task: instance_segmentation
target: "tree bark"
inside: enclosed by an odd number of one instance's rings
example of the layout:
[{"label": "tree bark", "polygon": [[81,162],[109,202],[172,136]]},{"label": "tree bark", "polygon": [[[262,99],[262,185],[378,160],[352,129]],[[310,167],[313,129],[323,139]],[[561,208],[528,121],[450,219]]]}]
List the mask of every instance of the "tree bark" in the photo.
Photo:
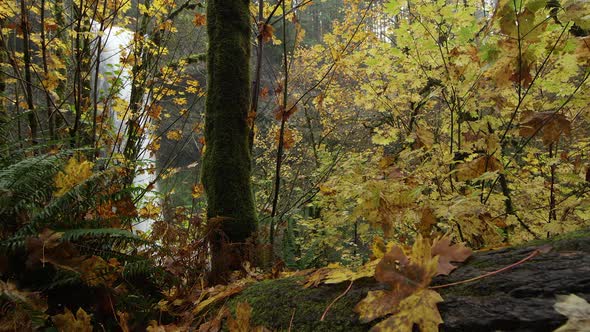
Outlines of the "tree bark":
[{"label": "tree bark", "polygon": [[[576,294],[590,301],[590,229],[550,243],[553,249],[511,269],[474,282],[438,289],[444,300],[438,307],[444,321],[440,327],[440,331],[551,331],[565,323],[567,318],[556,312],[553,307],[557,294]],[[240,302],[248,302],[253,308],[251,326],[262,325],[274,331],[367,331],[380,320],[363,324],[358,319],[358,314],[353,311],[354,306],[365,297],[368,291],[385,288],[370,277],[355,281],[349,291],[345,293],[350,283],[346,282],[304,289],[302,276],[260,282],[251,286],[229,301],[230,308]],[[527,256],[541,244],[476,253],[465,263],[447,277],[437,277],[433,284],[444,284],[464,280],[496,270],[516,262]],[[319,321],[329,304],[344,293],[326,313],[324,321]]]},{"label": "tree bark", "polygon": [[206,147],[203,159],[202,179],[207,199],[208,209],[207,213],[210,235],[212,262],[211,276],[214,281],[222,281],[231,270],[240,269],[243,261],[253,259],[249,255],[249,242],[256,230],[257,220],[251,186],[251,157],[249,147],[249,128],[247,118],[250,105],[250,35],[249,0],[209,0],[207,8],[207,27],[209,39],[209,47],[207,55],[208,78],[206,107],[205,134]]}]

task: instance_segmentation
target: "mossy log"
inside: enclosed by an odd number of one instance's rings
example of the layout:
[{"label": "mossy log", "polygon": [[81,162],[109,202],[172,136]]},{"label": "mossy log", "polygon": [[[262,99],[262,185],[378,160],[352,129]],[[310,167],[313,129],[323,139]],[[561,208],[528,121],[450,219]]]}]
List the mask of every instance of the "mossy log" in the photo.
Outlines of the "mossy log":
[{"label": "mossy log", "polygon": [[[590,230],[569,237],[551,241],[552,250],[511,269],[471,283],[439,289],[444,301],[438,306],[445,323],[439,327],[441,331],[552,331],[566,321],[566,317],[559,314],[553,309],[556,295],[573,293],[590,301]],[[385,287],[371,278],[355,281],[350,290],[331,307],[324,320],[319,321],[327,306],[347,289],[349,282],[306,289],[301,286],[302,277],[293,277],[284,279],[270,280],[252,285],[230,301],[230,306],[246,301],[253,307],[253,326],[262,325],[272,330],[311,331],[367,331],[373,325],[361,323],[353,308],[369,291]],[[433,284],[444,284],[472,278],[510,265],[526,257],[542,243],[532,243],[526,246],[476,253],[449,276],[437,278]]]}]

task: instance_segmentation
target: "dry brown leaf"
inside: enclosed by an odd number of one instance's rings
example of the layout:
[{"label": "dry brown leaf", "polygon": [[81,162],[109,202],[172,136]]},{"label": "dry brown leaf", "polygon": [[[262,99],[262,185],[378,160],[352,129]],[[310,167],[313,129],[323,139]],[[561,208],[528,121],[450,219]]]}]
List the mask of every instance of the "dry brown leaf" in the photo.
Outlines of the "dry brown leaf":
[{"label": "dry brown leaf", "polygon": [[[294,136],[292,131],[288,128],[285,128],[283,134],[283,148],[288,149],[292,148],[294,146],[295,142]],[[280,131],[275,132],[275,141],[277,145],[278,146],[280,138]]]},{"label": "dry brown leaf", "polygon": [[198,331],[201,332],[216,332],[220,331],[221,327],[221,319],[217,317],[215,317],[215,318],[200,325]]},{"label": "dry brown leaf", "polygon": [[547,112],[529,112],[524,114],[520,124],[519,134],[523,137],[529,138],[540,132],[542,135],[542,140],[545,145],[549,145],[557,141],[562,133],[569,136],[571,129],[571,122],[563,115],[551,111]]},{"label": "dry brown leaf", "polygon": [[462,262],[472,255],[472,250],[460,244],[451,245],[451,240],[447,235],[434,240],[432,247],[432,256],[439,256],[438,260],[437,275],[447,275],[458,267],[450,263],[453,262]]},{"label": "dry brown leaf", "polygon": [[437,271],[438,261],[438,256],[433,257],[429,240],[418,236],[408,257],[399,246],[394,246],[379,262],[375,270],[375,277],[378,281],[389,285],[391,290],[369,292],[366,298],[357,304],[354,310],[359,313],[361,322],[367,322],[391,313],[394,315],[374,327],[374,331],[404,331],[396,329],[393,323],[406,322],[410,327],[409,332],[414,323],[430,326],[429,324],[438,324],[437,316],[440,319],[436,305],[440,297],[436,292],[426,289]]},{"label": "dry brown leaf", "polygon": [[69,242],[61,242],[61,238],[62,234],[49,229],[45,229],[36,237],[31,237],[26,239],[26,246],[28,255],[26,263],[27,267],[32,268],[40,262],[43,263],[50,263],[59,268],[75,271],[75,267],[85,258],[79,256],[79,254]]},{"label": "dry brown leaf", "polygon": [[287,121],[291,115],[293,115],[298,110],[297,106],[292,104],[292,103],[287,104],[287,109],[282,105],[277,106],[274,111],[275,115],[275,119],[280,121],[284,119],[284,121]]},{"label": "dry brown leaf", "polygon": [[205,308],[209,305],[220,300],[241,292],[246,286],[245,282],[240,283],[236,283],[225,285],[218,286],[207,291],[207,298],[198,302],[197,305],[193,311],[195,315],[201,312]]},{"label": "dry brown leaf", "polygon": [[421,218],[419,223],[417,226],[418,230],[421,235],[426,237],[430,235],[432,231],[433,226],[437,224],[437,220],[433,210],[429,207],[424,207],[422,210]]},{"label": "dry brown leaf", "polygon": [[268,42],[272,40],[274,31],[274,27],[270,24],[258,23],[259,33],[262,38],[263,42]]},{"label": "dry brown leaf", "polygon": [[198,27],[198,26],[202,26],[206,25],[207,20],[206,19],[206,15],[200,14],[201,13],[196,13],[193,19],[193,24]]},{"label": "dry brown leaf", "polygon": [[122,332],[130,332],[129,325],[128,327],[129,314],[126,312],[117,311],[117,315],[119,319],[118,324],[119,322],[119,327],[121,328]]},{"label": "dry brown leaf", "polygon": [[496,157],[492,156],[481,156],[471,161],[465,162],[461,164],[457,167],[457,179],[460,181],[464,181],[474,179],[478,177],[487,172],[499,171],[502,172],[504,168],[502,164]]}]

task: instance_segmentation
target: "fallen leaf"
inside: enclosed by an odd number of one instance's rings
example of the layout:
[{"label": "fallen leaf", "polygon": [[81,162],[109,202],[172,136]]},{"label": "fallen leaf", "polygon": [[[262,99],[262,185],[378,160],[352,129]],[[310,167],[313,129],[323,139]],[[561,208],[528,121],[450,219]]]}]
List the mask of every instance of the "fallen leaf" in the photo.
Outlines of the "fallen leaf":
[{"label": "fallen leaf", "polygon": [[590,331],[590,304],[584,299],[573,294],[568,295],[557,295],[557,301],[554,305],[554,309],[561,314],[568,317],[568,321],[562,326],[555,330],[555,332],[579,332]]},{"label": "fallen leaf", "polygon": [[64,314],[60,314],[52,316],[52,320],[54,324],[58,331],[63,332],[69,332],[73,331],[80,332],[92,332],[93,328],[91,322],[91,317],[81,308],[78,309],[75,317],[70,310],[66,308]]},{"label": "fallen leaf", "polygon": [[[395,315],[401,312],[402,304],[409,297],[426,290],[437,270],[438,262],[438,256],[433,257],[429,240],[419,235],[416,240],[408,257],[401,247],[395,246],[390,249],[378,263],[375,270],[375,277],[378,281],[389,285],[391,290],[369,292],[366,298],[356,305],[354,311],[358,313],[361,321],[367,322],[391,313]],[[423,310],[423,307],[416,306],[416,310]],[[389,330],[385,329],[380,331],[399,331],[395,329]],[[426,291],[427,296],[434,296]],[[384,325],[379,328],[390,328]],[[413,310],[410,305],[407,310]],[[413,315],[408,313],[402,313],[406,315]]]},{"label": "fallen leaf", "polygon": [[238,284],[232,284],[225,286],[224,285],[213,288],[207,291],[208,295],[207,299],[198,302],[197,305],[193,311],[195,315],[201,312],[205,308],[209,305],[220,300],[241,292],[247,285],[244,283],[240,283]]},{"label": "fallen leaf", "polygon": [[435,239],[432,246],[432,255],[440,257],[438,259],[437,275],[447,275],[458,267],[450,263],[453,262],[462,262],[472,255],[472,250],[461,244],[457,244],[451,245],[451,239],[447,236],[442,236],[442,237]]},{"label": "fallen leaf", "polygon": [[354,270],[349,269],[336,264],[331,264],[326,267],[318,269],[307,276],[304,288],[317,287],[320,283],[329,284],[335,284],[347,281],[354,281],[362,278],[374,276],[375,267],[379,261],[373,260]]},{"label": "fallen leaf", "polygon": [[250,325],[252,310],[251,306],[246,302],[241,302],[236,305],[236,316],[235,320],[231,315],[228,315],[227,321],[227,325],[230,332],[265,332],[270,331],[262,326],[256,326],[254,327]]},{"label": "fallen leaf", "polygon": [[370,332],[412,332],[414,325],[418,326],[420,331],[438,331],[438,325],[443,322],[437,307],[437,303],[442,302],[442,298],[437,292],[426,289],[422,289],[401,301],[396,308],[396,313],[373,327]]}]

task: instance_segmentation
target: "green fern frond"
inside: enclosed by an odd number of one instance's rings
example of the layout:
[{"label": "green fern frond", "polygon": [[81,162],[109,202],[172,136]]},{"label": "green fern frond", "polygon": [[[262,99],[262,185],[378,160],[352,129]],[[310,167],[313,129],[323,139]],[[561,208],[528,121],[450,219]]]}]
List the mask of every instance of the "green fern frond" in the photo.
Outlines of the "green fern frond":
[{"label": "green fern frond", "polygon": [[122,274],[125,279],[131,279],[139,277],[147,277],[151,279],[163,279],[167,273],[160,267],[156,266],[150,261],[146,259],[136,260],[138,261],[127,262],[124,267]]},{"label": "green fern frond", "polygon": [[33,216],[30,223],[19,230],[16,235],[30,235],[35,234],[41,229],[50,225],[55,228],[73,228],[81,225],[75,225],[76,217],[80,213],[85,212],[97,205],[101,197],[100,193],[104,190],[105,186],[112,180],[115,172],[107,170],[103,172],[98,172],[83,182],[74,187],[62,196],[55,198],[40,211]]},{"label": "green fern frond", "polygon": [[146,242],[138,236],[128,231],[120,229],[114,228],[98,228],[96,229],[73,229],[64,231],[62,237],[61,236],[62,241],[68,241],[73,242],[89,238],[118,238],[123,239],[130,242]]},{"label": "green fern frond", "polygon": [[26,236],[16,236],[11,238],[0,241],[0,253],[5,255],[14,253],[20,249],[24,249],[26,244]]},{"label": "green fern frond", "polygon": [[48,184],[48,179],[52,179],[62,166],[64,153],[50,155],[43,155],[27,158],[0,170],[0,214],[7,214],[13,213],[25,207],[32,206],[38,206],[50,199],[53,188],[53,184],[51,180]]}]

